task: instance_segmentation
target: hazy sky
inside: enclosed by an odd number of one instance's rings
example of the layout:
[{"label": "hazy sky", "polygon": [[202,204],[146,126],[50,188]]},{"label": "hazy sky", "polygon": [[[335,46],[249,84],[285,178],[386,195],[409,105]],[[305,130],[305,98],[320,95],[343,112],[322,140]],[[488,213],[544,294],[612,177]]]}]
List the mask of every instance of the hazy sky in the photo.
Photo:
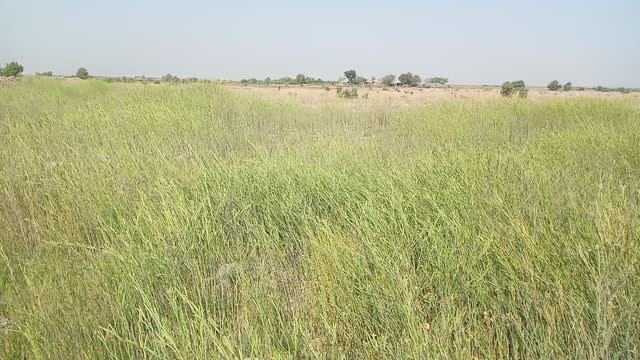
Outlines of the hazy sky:
[{"label": "hazy sky", "polygon": [[85,1],[75,0],[0,0],[0,64],[16,60],[24,65],[26,74],[51,70],[59,74],[73,74],[78,67],[84,66],[94,75],[160,76],[168,72],[181,77],[236,79],[294,76],[298,73],[333,80],[350,68],[367,77],[411,71],[425,77],[446,76],[455,84],[496,84],[508,80],[522,79],[531,85],[546,85],[550,80],[571,81],[576,85],[596,85],[640,87],[640,0],[540,0],[430,1],[426,0],[362,1],[335,0],[313,1],[275,0],[198,1],[128,0]]}]

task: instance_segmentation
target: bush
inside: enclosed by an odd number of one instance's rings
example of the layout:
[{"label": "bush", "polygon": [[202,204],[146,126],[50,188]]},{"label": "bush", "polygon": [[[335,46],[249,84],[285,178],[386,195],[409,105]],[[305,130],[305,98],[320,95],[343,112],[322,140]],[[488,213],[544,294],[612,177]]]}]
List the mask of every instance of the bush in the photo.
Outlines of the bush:
[{"label": "bush", "polygon": [[0,76],[11,77],[16,77],[21,75],[24,70],[23,66],[19,64],[16,62],[9,62],[4,68],[0,68]]},{"label": "bush", "polygon": [[82,68],[82,67],[78,69],[76,73],[76,77],[77,77],[84,80],[89,78],[89,74],[86,68]]},{"label": "bush", "polygon": [[173,74],[167,74],[162,77],[162,81],[167,82],[177,82],[181,80],[176,76],[171,75]]},{"label": "bush", "polygon": [[366,80],[365,78],[360,76],[356,76],[353,80],[352,83],[355,85],[360,85],[364,84]]},{"label": "bush", "polygon": [[517,94],[520,97],[525,99],[528,95],[528,90],[523,80],[518,80],[516,81],[503,83],[501,90],[501,95],[505,97],[510,97]]},{"label": "bush", "polygon": [[342,98],[347,99],[357,99],[358,97],[358,92],[356,88],[351,88],[353,89],[346,89],[339,92],[339,96]]},{"label": "bush", "polygon": [[427,82],[433,84],[437,84],[444,85],[448,83],[448,79],[443,77],[434,77],[432,78],[427,80]]},{"label": "bush", "polygon": [[564,84],[563,89],[564,91],[568,91],[572,90],[572,83],[570,82],[568,82]]},{"label": "bush", "polygon": [[554,80],[550,82],[547,87],[550,91],[557,91],[561,89],[563,87],[561,86],[558,80]]},{"label": "bush", "polygon": [[401,74],[398,79],[403,85],[414,86],[415,86],[421,82],[421,78],[417,75],[415,75],[410,72],[402,74]]},{"label": "bush", "polygon": [[382,78],[382,83],[386,86],[393,86],[395,83],[396,76],[391,74],[387,75]]},{"label": "bush", "polygon": [[49,77],[53,76],[53,75],[52,71],[46,71],[48,72],[38,73],[36,71],[36,76],[39,77]]},{"label": "bush", "polygon": [[611,88],[600,86],[598,86],[594,88],[595,91],[602,92],[619,92],[623,94],[627,94],[631,92],[631,89],[625,88],[624,87],[618,88]]}]

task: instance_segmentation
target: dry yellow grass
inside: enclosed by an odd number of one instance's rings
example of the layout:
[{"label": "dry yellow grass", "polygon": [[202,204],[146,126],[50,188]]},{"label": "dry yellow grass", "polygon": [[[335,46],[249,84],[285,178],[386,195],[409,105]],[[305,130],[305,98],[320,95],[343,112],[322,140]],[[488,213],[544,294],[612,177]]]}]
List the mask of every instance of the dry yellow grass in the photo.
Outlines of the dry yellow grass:
[{"label": "dry yellow grass", "polygon": [[[494,100],[501,97],[499,87],[465,86],[445,88],[393,88],[371,87],[357,87],[360,98],[356,101],[346,101],[338,97],[336,90],[337,86],[328,86],[329,90],[322,86],[279,86],[275,85],[269,86],[244,86],[243,85],[225,85],[225,88],[241,93],[248,93],[266,97],[277,100],[293,100],[304,105],[314,108],[321,107],[326,104],[345,102],[349,103],[356,108],[367,108],[373,105],[375,110],[379,108],[390,108],[395,110],[434,102],[454,100],[470,100],[481,101]],[[563,91],[553,92],[543,88],[529,88],[529,100],[542,100],[552,98],[587,98],[610,99],[632,98],[640,99],[640,93],[622,94],[618,92],[599,92],[590,90],[582,91]]]}]

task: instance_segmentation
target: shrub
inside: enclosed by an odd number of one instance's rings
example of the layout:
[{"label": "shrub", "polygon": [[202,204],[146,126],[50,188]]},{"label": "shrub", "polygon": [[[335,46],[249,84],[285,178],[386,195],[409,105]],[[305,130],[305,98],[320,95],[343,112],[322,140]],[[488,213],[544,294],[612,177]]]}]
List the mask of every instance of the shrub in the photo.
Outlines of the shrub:
[{"label": "shrub", "polygon": [[401,74],[398,79],[403,85],[414,86],[415,86],[421,82],[421,78],[417,75],[415,75],[410,72],[402,74]]},{"label": "shrub", "polygon": [[382,83],[386,86],[393,86],[395,83],[396,76],[391,74],[387,75],[382,78]]},{"label": "shrub", "polygon": [[89,74],[86,68],[81,67],[81,68],[78,69],[76,73],[76,77],[77,77],[84,80],[89,78]]},{"label": "shrub", "polygon": [[16,77],[21,75],[24,70],[23,66],[19,64],[16,62],[11,62],[7,64],[6,64],[4,68],[0,68],[0,76],[11,77]]},{"label": "shrub", "polygon": [[178,77],[171,74],[167,74],[162,77],[162,81],[167,82],[178,82],[180,79]]},{"label": "shrub", "polygon": [[366,79],[364,77],[358,76],[354,78],[352,82],[355,85],[361,85],[365,83]]},{"label": "shrub", "polygon": [[563,89],[564,91],[568,91],[572,90],[572,83],[570,82],[568,82],[564,84]]},{"label": "shrub", "polygon": [[448,79],[443,77],[434,77],[432,78],[427,80],[427,82],[433,84],[437,84],[444,85],[448,83]]},{"label": "shrub", "polygon": [[510,97],[517,94],[520,97],[525,99],[528,95],[528,90],[523,80],[518,80],[516,81],[503,83],[501,90],[501,95],[505,97]]},{"label": "shrub", "polygon": [[358,92],[356,88],[351,88],[353,89],[348,89],[342,90],[339,94],[340,97],[346,99],[357,99],[358,97]]},{"label": "shrub", "polygon": [[38,73],[36,71],[36,76],[39,77],[49,77],[53,76],[53,75],[52,71],[46,71],[48,72]]},{"label": "shrub", "polygon": [[513,95],[514,90],[513,83],[511,82],[506,82],[502,84],[501,89],[501,95],[505,97],[509,97]]},{"label": "shrub", "polygon": [[550,91],[557,91],[561,89],[562,87],[558,80],[554,80],[550,82],[547,87]]},{"label": "shrub", "polygon": [[627,94],[631,92],[631,89],[623,88],[625,87],[617,88],[610,88],[602,86],[598,86],[594,88],[595,91],[602,92],[619,92],[623,94]]}]

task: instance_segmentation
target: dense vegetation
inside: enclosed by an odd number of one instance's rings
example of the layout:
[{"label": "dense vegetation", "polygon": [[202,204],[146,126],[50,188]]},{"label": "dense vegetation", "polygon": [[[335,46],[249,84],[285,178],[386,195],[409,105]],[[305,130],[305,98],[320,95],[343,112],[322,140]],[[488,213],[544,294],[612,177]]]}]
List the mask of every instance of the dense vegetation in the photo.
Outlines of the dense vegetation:
[{"label": "dense vegetation", "polygon": [[393,111],[371,103],[367,111],[354,111],[347,100],[311,110],[298,105],[231,93],[213,84],[108,84],[99,80],[68,81],[40,78],[0,87],[0,358],[289,358],[636,358],[640,356],[640,214],[640,114],[637,99],[557,99],[534,101],[514,97],[481,102],[447,101],[404,111]]}]

